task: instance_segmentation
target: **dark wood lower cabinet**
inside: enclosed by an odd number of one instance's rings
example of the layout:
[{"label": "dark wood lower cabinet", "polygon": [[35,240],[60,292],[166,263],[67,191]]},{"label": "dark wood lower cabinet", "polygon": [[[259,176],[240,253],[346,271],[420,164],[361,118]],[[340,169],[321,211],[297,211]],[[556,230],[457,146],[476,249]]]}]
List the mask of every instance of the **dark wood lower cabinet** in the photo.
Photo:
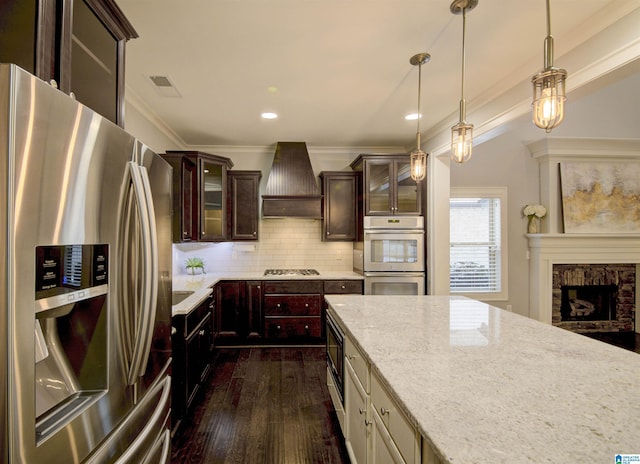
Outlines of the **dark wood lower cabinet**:
[{"label": "dark wood lower cabinet", "polygon": [[268,340],[300,342],[322,342],[322,297],[323,281],[287,281],[264,281],[264,301],[265,337]]},{"label": "dark wood lower cabinet", "polygon": [[217,345],[235,344],[242,343],[245,339],[247,335],[247,325],[242,315],[245,311],[246,297],[246,281],[222,281],[215,285],[214,291],[216,294],[216,311],[217,315],[215,339]]},{"label": "dark wood lower cabinet", "polygon": [[322,343],[325,337],[324,320],[325,305],[324,294],[363,294],[363,280],[250,280],[246,281],[230,280],[217,283],[214,289],[217,303],[216,307],[215,342],[216,346],[227,346],[294,343],[299,344],[315,344]]},{"label": "dark wood lower cabinet", "polygon": [[172,429],[176,429],[187,414],[199,392],[206,381],[211,370],[211,356],[213,344],[212,303],[212,298],[209,298],[188,314],[173,316],[172,325],[176,330],[172,337],[173,351],[172,378]]},{"label": "dark wood lower cabinet", "polygon": [[262,282],[258,281],[246,281],[247,307],[247,329],[248,327],[247,339],[253,343],[260,341],[263,337],[263,323],[262,300],[263,296],[262,291]]}]

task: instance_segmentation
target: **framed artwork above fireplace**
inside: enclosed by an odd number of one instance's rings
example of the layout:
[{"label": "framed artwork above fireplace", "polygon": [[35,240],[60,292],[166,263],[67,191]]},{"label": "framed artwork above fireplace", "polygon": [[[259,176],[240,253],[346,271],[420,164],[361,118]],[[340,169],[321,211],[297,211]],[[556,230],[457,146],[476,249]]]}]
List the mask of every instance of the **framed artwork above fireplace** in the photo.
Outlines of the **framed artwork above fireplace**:
[{"label": "framed artwork above fireplace", "polygon": [[599,161],[588,162],[566,161],[560,163],[560,181],[562,201],[562,214],[565,233],[640,233],[640,162],[636,161],[621,162]]}]

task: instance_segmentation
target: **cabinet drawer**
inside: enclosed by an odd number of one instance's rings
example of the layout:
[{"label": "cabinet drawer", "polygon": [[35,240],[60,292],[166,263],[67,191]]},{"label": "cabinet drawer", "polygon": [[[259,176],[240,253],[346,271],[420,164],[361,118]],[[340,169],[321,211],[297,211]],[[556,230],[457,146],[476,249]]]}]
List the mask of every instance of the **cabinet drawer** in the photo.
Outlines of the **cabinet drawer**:
[{"label": "cabinet drawer", "polygon": [[198,326],[204,318],[208,315],[210,310],[208,300],[203,301],[197,307],[187,314],[180,314],[172,317],[172,325],[180,336],[184,338],[188,337]]},{"label": "cabinet drawer", "polygon": [[391,398],[375,372],[371,375],[371,407],[376,410],[387,429],[393,441],[402,455],[407,464],[411,464],[416,463],[416,454],[419,454],[420,446],[420,440],[415,428],[409,421],[405,415],[399,408],[395,400]]},{"label": "cabinet drawer", "polygon": [[186,329],[185,336],[189,336],[198,326],[202,321],[209,313],[209,308],[208,299],[200,303],[198,307],[193,309],[190,313],[186,315]]},{"label": "cabinet drawer", "polygon": [[320,294],[322,293],[323,285],[322,281],[308,280],[296,280],[298,281],[290,280],[285,280],[283,281],[264,281],[263,284],[265,294],[291,293],[310,294],[315,293]]},{"label": "cabinet drawer", "polygon": [[267,337],[272,339],[301,338],[321,338],[321,319],[318,317],[265,317],[265,332]]},{"label": "cabinet drawer", "polygon": [[265,316],[319,316],[321,313],[321,306],[322,300],[320,295],[292,295],[288,296],[276,295],[266,295],[264,298],[264,310]]},{"label": "cabinet drawer", "polygon": [[350,338],[345,337],[344,345],[346,361],[351,365],[362,385],[365,389],[366,393],[370,393],[370,370],[368,361],[364,357],[358,348],[351,342]]},{"label": "cabinet drawer", "polygon": [[363,281],[359,280],[344,280],[340,281],[336,280],[337,281],[324,281],[324,294],[363,294]]}]

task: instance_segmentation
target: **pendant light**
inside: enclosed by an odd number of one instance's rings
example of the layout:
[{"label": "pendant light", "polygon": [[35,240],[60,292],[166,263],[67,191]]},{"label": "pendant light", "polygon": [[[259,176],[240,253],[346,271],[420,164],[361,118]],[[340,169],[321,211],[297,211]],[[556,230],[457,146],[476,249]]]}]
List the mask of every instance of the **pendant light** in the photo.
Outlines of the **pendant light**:
[{"label": "pendant light", "polygon": [[538,73],[532,78],[533,88],[533,121],[536,126],[543,129],[548,133],[562,122],[564,118],[564,104],[566,99],[565,92],[565,83],[567,75],[566,70],[557,68],[553,66],[553,38],[551,34],[550,7],[550,0],[546,0],[547,24],[547,35],[544,42],[544,70]]},{"label": "pendant light", "polygon": [[421,115],[420,111],[421,89],[421,69],[422,65],[430,60],[430,54],[426,53],[420,53],[410,57],[410,63],[415,66],[419,66],[418,93],[417,130],[416,137],[416,149],[410,153],[410,170],[411,178],[417,183],[424,179],[426,175],[426,164],[427,154],[421,149],[420,122]]},{"label": "pendant light", "polygon": [[462,69],[460,111],[460,118],[458,123],[451,128],[452,132],[451,159],[456,162],[461,164],[469,160],[472,154],[473,125],[466,122],[466,103],[464,97],[465,65],[465,44],[466,22],[466,12],[472,10],[478,4],[478,0],[454,0],[450,7],[450,11],[455,15],[461,14],[463,19],[462,50]]}]

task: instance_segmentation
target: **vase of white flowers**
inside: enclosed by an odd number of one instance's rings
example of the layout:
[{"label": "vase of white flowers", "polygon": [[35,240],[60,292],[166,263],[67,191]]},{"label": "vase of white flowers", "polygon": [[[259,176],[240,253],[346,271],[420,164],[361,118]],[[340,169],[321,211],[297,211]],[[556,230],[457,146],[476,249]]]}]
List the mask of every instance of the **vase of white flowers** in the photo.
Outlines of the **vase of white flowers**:
[{"label": "vase of white flowers", "polygon": [[535,234],[540,233],[540,219],[546,215],[546,209],[543,205],[537,204],[535,205],[526,205],[523,209],[523,215],[528,218],[527,232],[530,234]]}]

